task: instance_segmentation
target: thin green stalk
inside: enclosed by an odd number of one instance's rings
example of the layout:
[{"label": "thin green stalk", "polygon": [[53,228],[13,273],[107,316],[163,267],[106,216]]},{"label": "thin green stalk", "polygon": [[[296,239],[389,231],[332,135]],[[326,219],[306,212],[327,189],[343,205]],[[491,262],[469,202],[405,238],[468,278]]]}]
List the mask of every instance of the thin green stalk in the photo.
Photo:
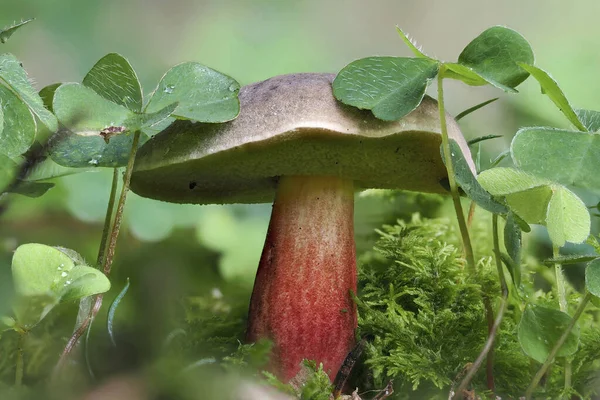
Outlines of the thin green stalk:
[{"label": "thin green stalk", "polygon": [[532,399],[533,392],[536,388],[539,382],[552,364],[554,359],[571,332],[577,321],[585,309],[586,305],[591,299],[592,295],[588,292],[583,299],[574,314],[569,324],[559,339],[553,347],[543,365],[538,371],[527,389],[525,396],[526,400]]},{"label": "thin green stalk", "polygon": [[91,332],[94,319],[92,318],[87,328],[84,340],[84,357],[88,373],[93,380],[96,378],[92,367],[91,360],[89,353],[89,340]]},{"label": "thin green stalk", "polygon": [[[487,389],[493,393],[495,390],[495,385],[493,372],[494,358],[494,348],[492,347],[489,351],[486,358],[486,375]],[[494,324],[494,313],[491,302],[490,298],[488,296],[484,296],[483,300],[488,328],[488,336],[490,336],[492,332]]]},{"label": "thin green stalk", "polygon": [[[106,252],[106,246],[108,241],[115,204],[116,195],[118,184],[118,168],[113,168],[113,172],[111,188],[102,232],[96,264],[98,269],[101,269],[103,265],[104,256]],[[84,342],[84,356],[88,370],[88,372],[92,378],[96,378],[91,366],[88,343],[93,323],[93,318],[89,323],[87,327]]]},{"label": "thin green stalk", "polygon": [[70,354],[76,346],[80,338],[86,331],[91,321],[100,310],[102,303],[102,295],[96,295],[93,300],[94,302],[89,315],[72,335],[66,345],[52,373],[51,382],[55,382],[59,376],[62,369]]},{"label": "thin green stalk", "polygon": [[[141,132],[136,130],[133,138],[132,147],[130,153],[123,180],[123,187],[122,187],[117,208],[108,242],[108,247],[105,252],[106,253],[102,258],[102,270],[107,277],[110,275],[116,244],[120,230],[123,216],[124,207],[128,192]],[[89,315],[82,323],[80,327],[75,331],[69,340],[54,370],[52,379],[55,380],[58,376],[70,353],[74,349],[82,335],[83,335],[101,308],[103,298],[103,294],[99,294],[94,297],[94,302]]]},{"label": "thin green stalk", "polygon": [[118,183],[118,168],[113,168],[113,174],[111,188],[109,199],[105,216],[104,224],[97,259],[97,268],[101,268],[103,264],[104,257],[106,250],[106,245],[108,241],[115,202]]},{"label": "thin green stalk", "polygon": [[566,392],[567,391],[571,388],[572,380],[572,366],[570,360],[566,359],[565,362],[565,382],[564,387]]},{"label": "thin green stalk", "polygon": [[473,252],[468,230],[465,220],[464,213],[461,205],[460,198],[454,172],[454,168],[452,162],[447,127],[444,102],[443,85],[443,73],[446,67],[442,64],[438,73],[437,79],[438,87],[438,103],[440,118],[440,122],[443,150],[452,198],[460,229],[467,266],[470,272],[475,273],[475,264]]},{"label": "thin green stalk", "polygon": [[21,386],[22,384],[24,373],[24,345],[27,334],[27,331],[18,331],[19,337],[17,344],[16,370],[15,377],[15,386]]},{"label": "thin green stalk", "polygon": [[498,312],[493,325],[489,331],[489,334],[484,347],[475,361],[472,365],[456,391],[453,398],[461,398],[463,393],[469,384],[481,365],[492,349],[496,335],[501,324],[503,317],[508,305],[508,289],[501,260],[498,230],[498,215],[494,213],[492,219],[494,252],[495,260],[501,287],[502,295]]},{"label": "thin green stalk", "polygon": [[132,147],[123,179],[123,184],[117,208],[110,239],[109,245],[104,258],[103,272],[108,276],[110,273],[114,256],[117,241],[122,221],[124,208],[128,192],[134,164],[139,142],[141,131],[136,131],[133,140]]},{"label": "thin green stalk", "polygon": [[[111,225],[115,204],[116,195],[118,184],[118,168],[113,168],[112,184],[106,211],[103,229],[96,264],[98,269],[102,268],[110,231]],[[89,374],[94,379],[94,375],[89,356],[89,348],[88,344],[93,322],[93,317],[88,324],[84,341],[84,355]]]},{"label": "thin green stalk", "polygon": [[497,271],[498,273],[501,286],[501,292],[504,297],[508,297],[508,287],[505,276],[503,266],[501,260],[502,259],[499,241],[498,226],[498,214],[493,214],[492,218],[493,230],[493,236],[494,254],[496,262]]},{"label": "thin green stalk", "polygon": [[[566,295],[566,289],[565,278],[563,272],[561,263],[555,263],[555,276],[557,287],[559,307],[562,312],[568,313],[568,305]],[[565,391],[569,389],[571,385],[571,376],[572,372],[570,360],[565,359],[565,366],[564,370],[565,380],[565,385],[564,383]],[[553,258],[557,258],[560,256],[559,247],[553,245]]]},{"label": "thin green stalk", "polygon": [[[565,280],[561,264],[559,263],[555,263],[555,277],[557,286],[558,298],[560,310],[566,313],[567,311],[567,302],[566,295]],[[560,255],[558,246],[553,246],[553,258],[557,259]]]},{"label": "thin green stalk", "polygon": [[472,220],[473,222],[474,215],[476,208],[476,203],[473,201],[471,201],[468,214],[467,223],[467,228],[470,229],[472,225]]}]

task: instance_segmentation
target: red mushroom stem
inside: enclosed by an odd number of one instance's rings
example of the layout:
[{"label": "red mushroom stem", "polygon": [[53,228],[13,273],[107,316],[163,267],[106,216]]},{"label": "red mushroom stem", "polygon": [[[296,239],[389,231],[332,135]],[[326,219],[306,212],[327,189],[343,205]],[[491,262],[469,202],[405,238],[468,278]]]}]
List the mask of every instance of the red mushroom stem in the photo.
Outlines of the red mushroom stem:
[{"label": "red mushroom stem", "polygon": [[352,181],[333,177],[291,176],[280,179],[266,240],[258,269],[250,304],[247,340],[251,342],[267,337],[274,342],[274,346],[271,369],[278,377],[286,382],[298,373],[302,359],[311,359],[322,363],[332,380],[354,343],[354,331],[357,325],[357,312],[349,291],[356,292],[357,279],[353,219],[354,197]]}]

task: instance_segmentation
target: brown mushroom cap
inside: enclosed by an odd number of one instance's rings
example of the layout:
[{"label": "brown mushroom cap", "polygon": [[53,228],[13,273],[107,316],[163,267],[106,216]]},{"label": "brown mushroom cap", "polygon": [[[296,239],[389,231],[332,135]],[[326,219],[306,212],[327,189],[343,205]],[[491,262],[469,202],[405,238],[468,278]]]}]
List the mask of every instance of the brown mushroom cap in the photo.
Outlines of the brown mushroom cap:
[{"label": "brown mushroom cap", "polygon": [[[370,112],[341,104],[333,96],[331,84],[335,74],[306,73],[280,76],[243,87],[239,93],[241,112],[236,120],[220,124],[196,123],[179,120],[140,147],[136,160],[131,185],[132,190],[142,196],[177,203],[251,203],[272,202],[279,177],[286,175],[309,175],[332,176],[353,179],[357,189],[376,188],[401,189],[437,193],[446,192],[440,182],[447,174],[440,155],[441,137],[437,102],[426,96],[418,108],[399,121],[387,122],[376,119]],[[453,117],[447,116],[449,137],[457,141],[474,171],[467,144]]]}]

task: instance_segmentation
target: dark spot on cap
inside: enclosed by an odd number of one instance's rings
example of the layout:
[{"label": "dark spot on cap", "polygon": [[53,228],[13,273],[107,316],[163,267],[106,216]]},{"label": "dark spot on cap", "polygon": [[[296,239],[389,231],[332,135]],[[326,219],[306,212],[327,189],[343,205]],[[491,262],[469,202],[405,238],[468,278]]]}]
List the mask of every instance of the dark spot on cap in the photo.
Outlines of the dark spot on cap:
[{"label": "dark spot on cap", "polygon": [[190,190],[194,189],[197,185],[197,183],[193,181],[189,182],[189,188]]}]

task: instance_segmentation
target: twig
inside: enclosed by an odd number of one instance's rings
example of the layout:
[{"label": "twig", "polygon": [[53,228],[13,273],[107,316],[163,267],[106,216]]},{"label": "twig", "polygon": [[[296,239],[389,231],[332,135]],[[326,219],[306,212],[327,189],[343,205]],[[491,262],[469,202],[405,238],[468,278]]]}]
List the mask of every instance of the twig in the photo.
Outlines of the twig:
[{"label": "twig", "polygon": [[56,381],[70,354],[76,346],[81,336],[85,333],[87,328],[93,318],[92,315],[96,315],[100,309],[102,304],[102,295],[101,294],[94,296],[94,303],[87,318],[86,318],[73,334],[67,343],[60,357],[58,362],[53,371],[51,380]]},{"label": "twig", "polygon": [[333,394],[335,399],[336,398],[341,395],[344,386],[355,364],[360,357],[364,349],[366,339],[362,338],[354,348],[348,353],[333,382],[334,386]]},{"label": "twig", "polygon": [[390,380],[386,386],[383,390],[379,392],[379,394],[375,396],[372,400],[383,400],[389,397],[394,393],[393,384],[393,380]]}]

